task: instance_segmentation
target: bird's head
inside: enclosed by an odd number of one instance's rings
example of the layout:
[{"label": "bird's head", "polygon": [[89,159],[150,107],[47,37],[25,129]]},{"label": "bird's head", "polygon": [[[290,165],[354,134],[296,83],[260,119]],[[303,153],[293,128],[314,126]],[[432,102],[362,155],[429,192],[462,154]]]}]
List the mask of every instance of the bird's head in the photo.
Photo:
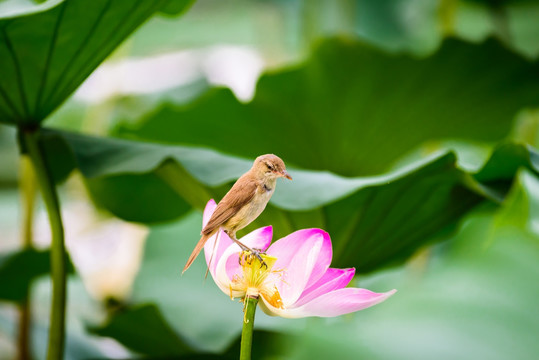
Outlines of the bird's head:
[{"label": "bird's head", "polygon": [[257,157],[253,165],[253,170],[259,177],[264,178],[271,178],[284,177],[290,180],[292,180],[291,176],[287,173],[286,168],[284,162],[277,156],[272,154],[260,155],[262,156]]}]

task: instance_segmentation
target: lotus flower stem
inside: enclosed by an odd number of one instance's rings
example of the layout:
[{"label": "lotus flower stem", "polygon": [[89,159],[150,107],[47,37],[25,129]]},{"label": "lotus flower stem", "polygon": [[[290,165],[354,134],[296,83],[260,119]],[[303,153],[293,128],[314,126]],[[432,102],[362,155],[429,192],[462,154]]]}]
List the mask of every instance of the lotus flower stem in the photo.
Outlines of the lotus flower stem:
[{"label": "lotus flower stem", "polygon": [[255,314],[258,301],[258,297],[246,296],[244,300],[245,303],[244,308],[244,317],[242,333],[241,339],[240,360],[250,360],[251,358],[252,340],[254,324]]},{"label": "lotus flower stem", "polygon": [[47,211],[52,232],[51,255],[52,297],[50,321],[47,360],[63,360],[65,327],[66,283],[66,254],[64,240],[64,233],[58,197],[53,178],[47,165],[43,150],[39,141],[40,134],[39,129],[35,130],[23,130],[21,135],[24,142],[24,147],[31,159]]},{"label": "lotus flower stem", "polygon": [[[23,202],[22,245],[24,249],[33,249],[33,236],[32,227],[34,218],[36,201],[37,187],[37,180],[32,165],[31,160],[24,154],[21,158],[21,167],[20,186]],[[31,358],[30,342],[31,326],[31,317],[30,288],[28,288],[23,300],[19,306],[19,313],[18,336],[17,342],[18,346],[18,359],[23,360],[27,360]]]}]

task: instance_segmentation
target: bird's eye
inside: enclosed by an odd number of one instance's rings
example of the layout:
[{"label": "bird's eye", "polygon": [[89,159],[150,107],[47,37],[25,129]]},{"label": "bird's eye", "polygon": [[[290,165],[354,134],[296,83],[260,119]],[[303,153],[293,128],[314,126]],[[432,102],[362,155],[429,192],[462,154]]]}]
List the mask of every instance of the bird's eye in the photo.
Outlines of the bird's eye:
[{"label": "bird's eye", "polygon": [[266,165],[269,170],[273,170],[273,166],[269,164],[266,164]]}]

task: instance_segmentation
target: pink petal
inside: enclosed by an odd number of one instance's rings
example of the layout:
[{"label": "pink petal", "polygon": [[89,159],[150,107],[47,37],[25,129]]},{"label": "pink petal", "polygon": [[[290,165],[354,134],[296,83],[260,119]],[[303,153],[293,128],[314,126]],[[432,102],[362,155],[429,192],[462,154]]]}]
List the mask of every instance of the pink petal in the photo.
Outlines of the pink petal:
[{"label": "pink petal", "polygon": [[[268,226],[261,228],[257,229],[246,235],[239,240],[245,245],[252,249],[264,250],[270,245],[272,238],[273,233],[272,230],[272,226]],[[226,271],[229,278],[232,279],[234,275],[241,275],[241,267],[239,264],[239,254],[242,250],[236,245],[236,251],[231,252],[226,261]]]},{"label": "pink petal", "polygon": [[[220,231],[216,233],[220,236],[215,235],[208,239],[204,247],[205,260],[213,277],[218,260],[226,248],[231,245],[232,241],[224,232]],[[203,224],[202,229],[208,223],[217,205],[213,199],[208,201],[208,202],[204,210],[203,217]]]},{"label": "pink petal", "polygon": [[283,270],[283,276],[277,285],[285,306],[290,306],[296,302],[304,290],[319,280],[327,270],[331,261],[332,253],[330,236],[324,231],[319,229],[304,229],[293,233],[271,245],[267,252],[268,254],[277,258],[274,268],[276,270]]},{"label": "pink petal", "polygon": [[272,226],[267,226],[254,230],[248,234],[239,239],[240,242],[252,249],[257,249],[265,251],[271,243],[273,234],[273,230]]},{"label": "pink petal", "polygon": [[227,277],[231,280],[233,280],[236,275],[241,277],[242,275],[242,269],[239,263],[239,252],[235,252],[234,251],[233,256],[229,256],[226,261],[225,272],[226,270]]},{"label": "pink petal", "polygon": [[206,243],[204,247],[204,250],[206,262],[211,274],[214,277],[217,265],[220,259],[227,248],[234,244],[228,235],[221,229],[217,233],[217,234],[212,236]]},{"label": "pink petal", "polygon": [[354,276],[355,272],[354,268],[343,269],[329,268],[323,276],[318,281],[303,292],[298,300],[294,305],[294,306],[298,307],[322,295],[332,291],[346,287]]},{"label": "pink petal", "polygon": [[213,199],[210,199],[206,205],[206,206],[203,213],[203,224],[202,228],[204,228],[209,221],[217,205]]},{"label": "pink petal", "polygon": [[294,318],[311,316],[326,317],[333,317],[361,310],[377,304],[385,300],[396,292],[396,289],[383,293],[376,293],[366,289],[356,288],[344,288],[327,293],[299,307],[290,309],[279,316]]}]

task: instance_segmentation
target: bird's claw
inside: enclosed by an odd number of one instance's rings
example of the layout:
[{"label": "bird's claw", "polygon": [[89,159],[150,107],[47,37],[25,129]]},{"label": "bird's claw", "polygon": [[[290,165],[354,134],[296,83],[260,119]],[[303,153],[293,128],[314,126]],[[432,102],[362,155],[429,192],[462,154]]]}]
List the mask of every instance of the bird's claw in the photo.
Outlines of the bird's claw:
[{"label": "bird's claw", "polygon": [[264,267],[267,269],[269,268],[261,256],[261,254],[265,254],[265,252],[260,249],[253,249],[252,252],[253,255],[257,257],[261,264],[260,268]]},{"label": "bird's claw", "polygon": [[249,265],[251,262],[253,257],[257,258],[261,264],[260,268],[265,267],[267,270],[268,266],[262,257],[261,254],[265,254],[264,250],[258,249],[250,249],[246,250],[243,250],[249,253],[244,259],[242,255],[239,258],[239,264],[243,266],[242,261],[246,261]]}]

